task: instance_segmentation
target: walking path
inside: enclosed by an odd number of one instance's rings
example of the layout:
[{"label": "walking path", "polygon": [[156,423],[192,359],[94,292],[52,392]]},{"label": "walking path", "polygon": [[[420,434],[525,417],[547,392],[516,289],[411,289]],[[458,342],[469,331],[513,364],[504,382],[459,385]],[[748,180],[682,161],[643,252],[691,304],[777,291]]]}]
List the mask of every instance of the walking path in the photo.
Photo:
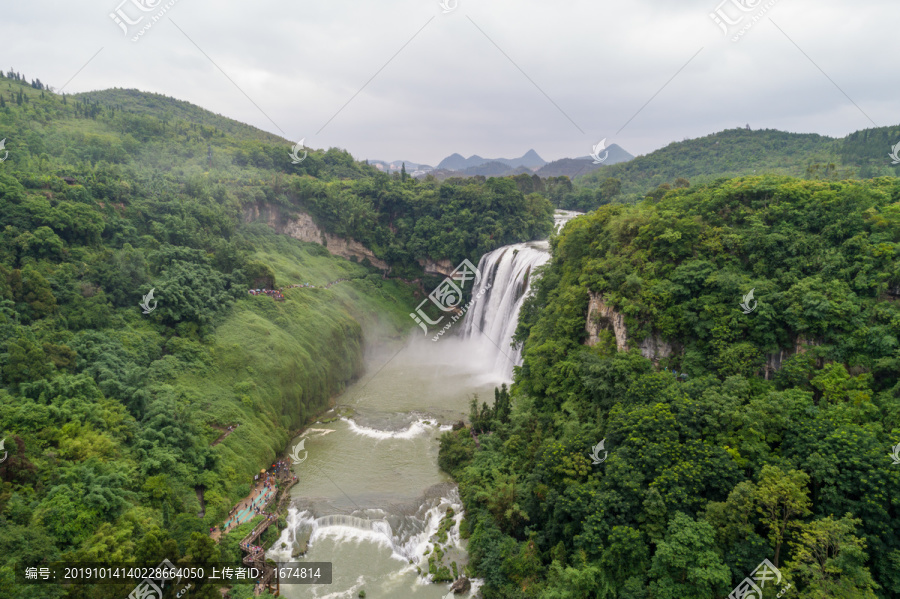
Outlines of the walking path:
[{"label": "walking path", "polygon": [[323,286],[318,286],[307,283],[290,285],[287,289],[300,288],[318,288],[327,289],[338,283],[348,281],[353,279],[347,278],[340,278]]},{"label": "walking path", "polygon": [[[266,471],[255,477],[254,487],[249,496],[244,499],[235,506],[222,526],[211,529],[210,536],[217,542],[226,534],[238,526],[252,520],[257,516],[264,516],[263,520],[256,525],[250,533],[241,540],[240,547],[246,554],[243,559],[243,563],[261,568],[265,573],[254,589],[254,594],[259,595],[274,577],[275,571],[265,560],[265,548],[255,543],[268,527],[277,521],[277,515],[290,498],[290,488],[298,482],[298,478],[291,470],[291,464],[288,458],[275,463]],[[272,510],[275,499],[280,496],[279,500]]]},{"label": "walking path", "polygon": [[266,488],[252,497],[248,505],[246,503],[242,509],[236,509],[222,527],[225,534],[232,529],[244,523],[253,519],[254,515],[258,515],[271,497],[278,491],[273,488]]},{"label": "walking path", "polygon": [[210,425],[211,427],[219,430],[224,431],[210,446],[214,446],[220,443],[232,433],[240,425],[232,425],[225,427],[214,425]]}]

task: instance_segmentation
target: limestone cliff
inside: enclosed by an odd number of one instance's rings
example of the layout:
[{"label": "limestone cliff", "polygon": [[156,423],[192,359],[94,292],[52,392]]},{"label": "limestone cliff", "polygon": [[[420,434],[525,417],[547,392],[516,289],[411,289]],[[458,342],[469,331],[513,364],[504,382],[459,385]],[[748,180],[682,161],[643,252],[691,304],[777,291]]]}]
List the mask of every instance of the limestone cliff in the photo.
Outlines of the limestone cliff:
[{"label": "limestone cliff", "polygon": [[[589,335],[586,344],[592,346],[598,342],[600,330],[611,329],[614,334],[618,351],[628,351],[628,334],[623,315],[607,304],[600,293],[589,292],[589,303],[586,329]],[[676,349],[675,344],[666,341],[654,335],[646,338],[640,344],[640,349],[643,356],[658,363],[660,359],[670,357]]]},{"label": "limestone cliff", "polygon": [[435,261],[428,259],[421,259],[417,262],[423,267],[425,273],[431,275],[451,276],[456,267],[449,259]]},{"label": "limestone cliff", "polygon": [[348,259],[356,258],[359,262],[367,257],[372,265],[382,270],[389,270],[389,264],[376,257],[372,251],[356,240],[335,236],[320,229],[309,214],[299,213],[293,218],[284,218],[276,207],[263,203],[255,203],[244,206],[244,222],[262,221],[279,233],[306,242],[316,243],[325,246],[331,254]]},{"label": "limestone cliff", "polygon": [[605,303],[601,294],[589,292],[590,299],[586,327],[589,336],[585,344],[592,346],[599,341],[599,331],[612,328],[615,338],[618,351],[627,351],[627,332],[624,322],[624,316]]},{"label": "limestone cliff", "polygon": [[[588,334],[586,345],[593,346],[599,341],[600,330],[613,330],[618,351],[628,351],[628,332],[624,322],[624,316],[606,303],[601,294],[589,291],[589,305],[585,328]],[[792,347],[766,354],[763,375],[767,380],[782,367],[783,362],[791,356],[808,351],[808,348],[821,344],[820,340],[808,339],[801,335],[796,338]],[[642,355],[658,365],[659,361],[681,351],[682,347],[676,343],[664,340],[655,334],[644,339],[639,345]],[[818,360],[820,368],[822,360]]]}]

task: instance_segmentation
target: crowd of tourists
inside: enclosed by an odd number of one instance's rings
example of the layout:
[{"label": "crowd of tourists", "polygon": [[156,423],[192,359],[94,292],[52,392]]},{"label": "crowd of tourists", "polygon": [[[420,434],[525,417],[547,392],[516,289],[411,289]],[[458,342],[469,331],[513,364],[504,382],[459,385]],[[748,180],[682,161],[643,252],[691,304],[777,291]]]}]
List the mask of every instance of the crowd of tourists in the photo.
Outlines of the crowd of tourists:
[{"label": "crowd of tourists", "polygon": [[310,283],[304,283],[291,285],[287,288],[321,288],[326,289],[340,282],[346,281],[350,280],[347,278],[340,278],[324,286],[317,286]]},{"label": "crowd of tourists", "polygon": [[[237,526],[252,519],[251,514],[264,516],[266,521],[271,524],[277,520],[278,514],[266,512],[267,503],[275,496],[278,490],[277,482],[288,480],[296,481],[297,477],[291,470],[291,460],[280,460],[271,464],[271,467],[253,476],[253,493],[246,499],[232,509],[227,520],[221,528],[212,527],[209,532],[226,533]],[[248,542],[242,542],[239,547],[248,553],[247,559],[254,562],[264,559],[265,551],[264,547]],[[255,592],[261,591],[264,586],[261,581],[256,581]],[[230,425],[229,430],[234,430]]]},{"label": "crowd of tourists", "polygon": [[251,289],[247,292],[251,295],[268,295],[274,299],[283,301],[284,297],[282,293],[282,289],[275,290],[263,289]]},{"label": "crowd of tourists", "polygon": [[[261,289],[251,289],[247,292],[251,295],[268,295],[279,301],[284,301],[283,291],[284,287],[277,290]],[[340,282],[350,280],[346,278],[340,278],[324,286],[318,286],[308,283],[293,284],[288,286],[288,289],[301,288],[321,289],[326,289]]]}]

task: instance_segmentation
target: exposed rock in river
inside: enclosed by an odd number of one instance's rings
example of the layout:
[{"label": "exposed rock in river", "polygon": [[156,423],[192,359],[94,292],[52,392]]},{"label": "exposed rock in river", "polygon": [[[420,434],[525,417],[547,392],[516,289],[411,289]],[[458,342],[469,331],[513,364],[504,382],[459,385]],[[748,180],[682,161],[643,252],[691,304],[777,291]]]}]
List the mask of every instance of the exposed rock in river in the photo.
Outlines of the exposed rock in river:
[{"label": "exposed rock in river", "polygon": [[451,591],[455,594],[461,594],[469,592],[471,588],[471,584],[468,578],[464,577],[459,577],[451,586]]}]

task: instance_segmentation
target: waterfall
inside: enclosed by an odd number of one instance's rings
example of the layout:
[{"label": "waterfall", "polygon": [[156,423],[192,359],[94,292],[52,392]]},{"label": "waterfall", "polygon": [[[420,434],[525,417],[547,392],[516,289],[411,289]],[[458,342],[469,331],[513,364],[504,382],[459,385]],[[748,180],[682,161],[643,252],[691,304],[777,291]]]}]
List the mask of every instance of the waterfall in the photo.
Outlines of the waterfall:
[{"label": "waterfall", "polygon": [[[480,282],[473,288],[472,297],[479,298],[469,309],[464,317],[462,337],[493,348],[494,354],[493,372],[504,379],[511,380],[514,366],[521,365],[521,348],[513,348],[511,344],[518,322],[519,312],[529,292],[534,270],[550,261],[549,241],[522,243],[505,246],[483,255],[477,267],[482,274]],[[581,213],[570,211],[557,211],[555,215],[555,230]]]},{"label": "waterfall", "polygon": [[392,557],[406,563],[427,564],[426,553],[434,542],[433,537],[437,532],[448,507],[455,511],[454,523],[447,532],[450,546],[463,550],[459,528],[464,512],[457,488],[448,488],[442,484],[432,488],[415,508],[405,510],[395,505],[392,512],[379,509],[357,510],[354,515],[332,514],[317,517],[310,509],[289,508],[286,527],[267,555],[277,561],[297,561],[291,556],[296,541],[307,540],[310,545],[327,536],[338,540],[355,542],[368,541],[392,549]]}]

